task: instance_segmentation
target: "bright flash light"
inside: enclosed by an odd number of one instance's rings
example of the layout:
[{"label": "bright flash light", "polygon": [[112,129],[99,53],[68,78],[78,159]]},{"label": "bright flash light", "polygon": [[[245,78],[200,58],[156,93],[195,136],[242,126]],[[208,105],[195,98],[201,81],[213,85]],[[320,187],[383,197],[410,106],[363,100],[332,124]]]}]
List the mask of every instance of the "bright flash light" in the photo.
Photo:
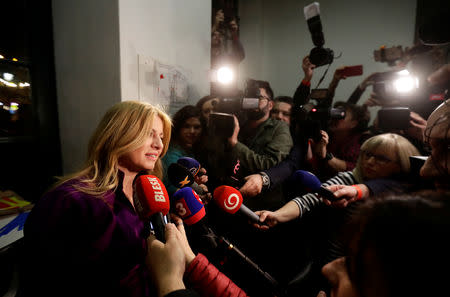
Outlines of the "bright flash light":
[{"label": "bright flash light", "polygon": [[14,79],[14,75],[10,73],[4,72],[3,74],[3,78],[7,81],[12,81]]},{"label": "bright flash light", "polygon": [[407,69],[403,69],[405,70],[402,70],[396,73],[399,75],[410,75],[410,73]]},{"label": "bright flash light", "polygon": [[217,81],[223,84],[229,84],[234,78],[233,71],[228,67],[224,66],[220,68],[219,68],[217,72]]},{"label": "bright flash light", "polygon": [[393,82],[395,90],[399,93],[406,93],[410,92],[415,89],[418,88],[418,79],[415,77],[408,75],[399,78]]}]

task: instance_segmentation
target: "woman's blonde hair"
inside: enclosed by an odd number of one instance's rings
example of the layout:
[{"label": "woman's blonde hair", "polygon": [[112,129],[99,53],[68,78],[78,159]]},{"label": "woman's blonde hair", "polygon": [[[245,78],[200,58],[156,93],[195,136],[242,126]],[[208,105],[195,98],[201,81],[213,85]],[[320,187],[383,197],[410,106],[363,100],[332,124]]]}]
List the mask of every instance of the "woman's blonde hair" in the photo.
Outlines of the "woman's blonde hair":
[{"label": "woman's blonde hair", "polygon": [[77,188],[81,191],[95,195],[101,195],[110,190],[114,191],[119,186],[119,176],[118,161],[120,157],[127,153],[135,150],[141,147],[151,132],[154,117],[159,117],[163,123],[163,149],[160,157],[157,161],[153,170],[149,173],[161,178],[163,171],[162,164],[160,159],[167,151],[171,133],[171,120],[169,116],[159,108],[148,103],[136,101],[123,101],[112,106],[104,115],[90,139],[88,146],[88,157],[83,169],[71,175],[61,178],[60,184],[68,180],[78,178],[81,182]]},{"label": "woman's blonde hair", "polygon": [[360,152],[355,168],[353,171],[355,178],[360,182],[364,180],[362,173],[362,162],[363,152],[371,152],[381,146],[388,150],[394,151],[397,156],[399,164],[403,173],[408,173],[410,170],[410,161],[409,156],[420,155],[420,154],[416,147],[408,140],[404,137],[400,135],[393,133],[384,133],[372,137],[368,139],[361,145]]}]

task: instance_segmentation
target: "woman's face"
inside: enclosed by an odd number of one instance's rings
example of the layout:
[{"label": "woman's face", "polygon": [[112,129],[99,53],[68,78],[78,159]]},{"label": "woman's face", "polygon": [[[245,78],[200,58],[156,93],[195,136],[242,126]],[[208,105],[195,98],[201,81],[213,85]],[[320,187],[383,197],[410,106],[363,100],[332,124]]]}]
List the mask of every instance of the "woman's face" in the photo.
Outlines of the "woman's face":
[{"label": "woman's face", "polygon": [[219,23],[224,21],[224,13],[222,9],[221,9],[217,11],[216,14],[216,22]]},{"label": "woman's face", "polygon": [[159,116],[155,116],[152,125],[152,129],[150,133],[142,146],[133,151],[126,153],[119,158],[119,166],[124,167],[130,172],[138,173],[143,170],[153,170],[156,162],[158,159],[163,149],[163,144],[162,140],[164,136],[163,133],[163,121]]},{"label": "woman's face", "polygon": [[401,167],[397,155],[395,151],[384,146],[381,145],[376,148],[372,150],[368,151],[361,151],[361,160],[362,164],[361,168],[363,177],[367,180],[372,179],[389,177],[397,173],[401,172]]},{"label": "woman's face", "polygon": [[219,46],[222,42],[222,35],[219,31],[215,30],[217,31],[212,32],[211,40],[211,44],[214,46]]},{"label": "woman's face", "polygon": [[191,117],[187,119],[182,127],[179,132],[179,140],[182,145],[190,148],[191,147],[198,141],[202,131],[202,128],[200,120],[198,117]]}]

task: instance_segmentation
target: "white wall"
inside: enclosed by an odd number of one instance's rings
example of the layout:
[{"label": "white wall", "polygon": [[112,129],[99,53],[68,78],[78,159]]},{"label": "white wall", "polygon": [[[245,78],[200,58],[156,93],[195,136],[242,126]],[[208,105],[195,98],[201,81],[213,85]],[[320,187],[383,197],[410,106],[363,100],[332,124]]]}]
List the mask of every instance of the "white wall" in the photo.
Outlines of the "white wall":
[{"label": "white wall", "polygon": [[[190,85],[188,103],[195,104],[200,97],[209,94],[208,70],[210,66],[210,38],[211,16],[211,0],[155,0],[151,1],[145,0],[119,0],[120,24],[121,71],[122,87],[122,99],[138,99],[138,55],[153,58],[170,65],[178,65],[192,72],[192,81]],[[179,106],[171,106],[169,112],[173,114]]]},{"label": "white wall", "polygon": [[69,173],[79,168],[85,160],[88,139],[106,110],[115,103],[125,100],[138,99],[138,85],[137,54],[144,55],[172,65],[178,65],[193,72],[189,92],[189,102],[195,103],[200,97],[209,94],[209,84],[207,77],[210,61],[211,0],[203,0],[55,0],[52,2],[54,29],[55,61],[59,120],[64,174]]},{"label": "white wall", "polygon": [[56,0],[52,2],[54,37],[55,65],[59,124],[62,154],[63,168],[64,173],[73,172],[81,166],[86,157],[86,150],[89,137],[107,108],[120,100],[120,77],[118,7],[117,1],[105,0],[79,0],[75,1],[67,0]]},{"label": "white wall", "polygon": [[[410,0],[348,0],[344,1],[320,0],[321,18],[325,40],[325,47],[333,49],[336,56],[342,53],[341,58],[334,60],[324,80],[319,87],[327,88],[336,68],[341,66],[363,64],[364,73],[362,77],[351,77],[341,81],[336,91],[335,100],[346,100],[357,85],[367,75],[376,71],[382,71],[388,68],[386,63],[375,62],[373,58],[373,51],[383,45],[388,47],[396,45],[411,46],[413,42],[416,10],[416,1]],[[246,57],[241,66],[241,78],[250,77],[269,81],[276,95],[293,95],[295,89],[303,77],[303,72],[301,68],[302,59],[314,46],[303,13],[303,7],[313,2],[302,0],[246,0],[240,1],[241,33],[241,39],[246,51]],[[323,66],[316,69],[311,86],[315,87],[327,66]],[[368,88],[358,104],[366,100],[370,92]]]}]

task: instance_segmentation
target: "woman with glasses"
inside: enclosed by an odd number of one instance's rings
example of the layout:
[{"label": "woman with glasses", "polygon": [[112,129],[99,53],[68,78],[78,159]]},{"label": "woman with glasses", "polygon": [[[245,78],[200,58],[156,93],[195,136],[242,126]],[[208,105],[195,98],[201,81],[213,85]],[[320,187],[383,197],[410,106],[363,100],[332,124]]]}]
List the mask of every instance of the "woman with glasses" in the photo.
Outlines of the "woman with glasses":
[{"label": "woman with glasses", "polygon": [[[308,193],[302,196],[294,198],[282,207],[274,212],[265,210],[255,212],[260,216],[260,221],[267,223],[254,226],[260,229],[268,229],[280,223],[284,223],[295,219],[304,217],[313,210],[317,212],[320,223],[316,228],[323,228],[320,240],[325,242],[326,249],[325,254],[319,263],[323,264],[333,260],[343,255],[343,249],[338,234],[340,228],[346,221],[352,213],[357,203],[353,203],[368,197],[367,193],[373,190],[371,194],[377,194],[401,191],[391,185],[400,186],[394,181],[409,174],[410,170],[409,156],[420,155],[415,146],[402,136],[391,133],[387,133],[374,136],[366,140],[362,145],[355,169],[351,171],[340,172],[336,175],[322,184],[333,192],[339,190],[342,185],[347,185],[352,192],[340,200],[332,202],[320,196],[316,193]],[[335,196],[340,197],[339,193],[335,192]]]}]

